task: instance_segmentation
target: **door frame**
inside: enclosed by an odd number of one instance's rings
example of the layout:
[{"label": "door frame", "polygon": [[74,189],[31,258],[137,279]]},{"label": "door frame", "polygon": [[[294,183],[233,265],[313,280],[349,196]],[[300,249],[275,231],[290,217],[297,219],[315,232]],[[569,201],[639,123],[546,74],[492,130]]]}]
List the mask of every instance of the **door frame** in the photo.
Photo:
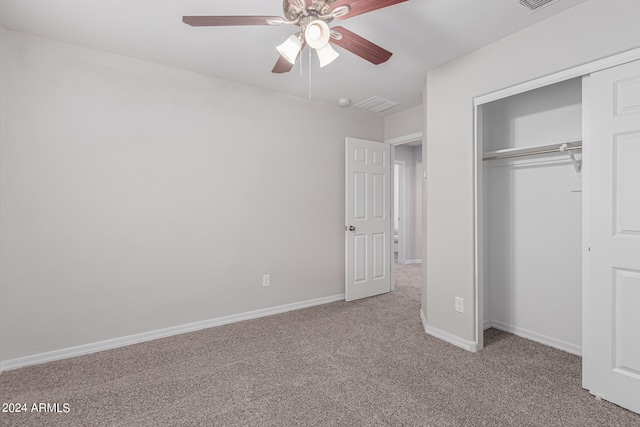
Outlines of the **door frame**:
[{"label": "door frame", "polygon": [[[409,134],[385,140],[384,142],[391,145],[391,161],[392,165],[395,165],[395,146],[414,142],[421,141],[424,155],[424,145],[423,132],[418,132]],[[392,170],[391,177],[391,189],[389,197],[389,203],[393,206],[395,188],[394,175]],[[393,260],[391,260],[390,270],[391,272],[391,291],[395,290],[395,264]],[[423,236],[420,237],[424,243],[424,234],[426,229],[423,224],[422,231],[423,229]],[[419,219],[424,222],[424,215],[425,209],[423,209],[423,218]],[[423,188],[423,197],[420,199],[424,200],[424,185]],[[393,234],[393,222],[391,233]],[[392,248],[393,253],[393,242],[391,242]],[[423,249],[424,251],[424,245],[421,245]]]},{"label": "door frame", "polygon": [[475,351],[483,349],[484,315],[483,311],[484,289],[483,267],[484,259],[483,249],[484,245],[483,227],[484,217],[482,201],[483,197],[483,172],[482,155],[483,151],[482,130],[482,108],[484,104],[571,79],[583,77],[583,141],[582,176],[583,182],[582,219],[583,223],[582,242],[582,353],[583,358],[582,375],[582,387],[589,389],[589,374],[586,368],[585,355],[589,353],[591,344],[588,339],[587,320],[589,316],[588,308],[589,261],[588,253],[589,243],[589,221],[590,215],[588,203],[590,199],[589,186],[589,158],[583,154],[589,152],[588,148],[591,143],[588,124],[588,107],[584,103],[589,90],[589,80],[588,76],[592,73],[634,61],[640,60],[640,47],[628,51],[536,79],[504,89],[473,98],[474,118],[473,166],[474,206],[474,261],[475,325]]}]

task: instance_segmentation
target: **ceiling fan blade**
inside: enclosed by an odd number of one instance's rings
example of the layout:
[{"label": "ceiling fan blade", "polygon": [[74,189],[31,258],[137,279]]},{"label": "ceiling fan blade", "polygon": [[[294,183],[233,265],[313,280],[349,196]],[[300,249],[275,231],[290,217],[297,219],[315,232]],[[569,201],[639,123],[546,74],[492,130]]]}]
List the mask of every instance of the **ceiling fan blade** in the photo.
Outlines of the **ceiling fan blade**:
[{"label": "ceiling fan blade", "polygon": [[362,14],[397,4],[404,2],[409,0],[339,0],[331,5],[331,11],[341,6],[349,6],[351,10],[347,13],[341,16],[336,16],[336,19],[347,19]]},{"label": "ceiling fan blade", "polygon": [[277,74],[290,72],[294,65],[295,64],[292,64],[281,55],[280,55],[272,71],[272,73],[279,73]]},{"label": "ceiling fan blade", "polygon": [[[331,29],[332,35],[330,39],[331,42],[351,52],[376,65],[386,62],[392,55],[392,53],[364,38],[342,27],[338,26]],[[340,38],[334,37],[333,33],[337,33],[343,37]]]},{"label": "ceiling fan blade", "polygon": [[191,26],[238,26],[261,25],[278,25],[285,22],[284,18],[273,16],[183,16],[183,22]]}]

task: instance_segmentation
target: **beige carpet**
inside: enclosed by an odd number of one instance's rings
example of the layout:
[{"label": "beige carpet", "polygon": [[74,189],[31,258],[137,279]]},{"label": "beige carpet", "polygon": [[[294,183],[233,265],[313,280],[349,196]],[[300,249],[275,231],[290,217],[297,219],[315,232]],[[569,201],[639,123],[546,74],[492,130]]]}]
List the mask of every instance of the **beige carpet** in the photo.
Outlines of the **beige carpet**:
[{"label": "beige carpet", "polygon": [[[640,426],[640,416],[594,398],[580,387],[580,358],[494,329],[486,332],[486,347],[480,354],[472,354],[424,334],[419,317],[419,287],[399,284],[396,292],[351,303],[339,302],[274,316],[224,326],[119,349],[3,373],[0,377],[0,397],[3,402],[69,403],[70,413],[0,414],[1,426],[503,426]],[[408,280],[398,271],[398,281]]]},{"label": "beige carpet", "polygon": [[397,262],[394,266],[395,288],[395,292],[399,295],[401,295],[419,302],[420,300],[422,281],[422,264],[399,264]]}]

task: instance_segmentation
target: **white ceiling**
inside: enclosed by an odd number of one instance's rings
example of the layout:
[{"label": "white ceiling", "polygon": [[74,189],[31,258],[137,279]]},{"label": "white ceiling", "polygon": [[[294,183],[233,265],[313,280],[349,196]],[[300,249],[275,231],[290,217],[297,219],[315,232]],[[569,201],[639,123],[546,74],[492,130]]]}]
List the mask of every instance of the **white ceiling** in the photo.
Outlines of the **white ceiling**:
[{"label": "white ceiling", "polygon": [[[292,26],[281,26],[193,28],[181,22],[182,15],[269,15],[282,16],[282,0],[0,0],[0,23],[4,28],[107,51],[206,74],[304,98],[309,92],[308,57],[305,49],[302,78],[297,64],[289,74],[272,74],[271,70],[278,57],[275,47],[292,34]],[[400,4],[342,21],[335,20],[331,25],[341,25],[394,53],[387,63],[376,66],[336,46],[341,57],[321,70],[313,57],[311,94],[314,100],[333,104],[341,97],[347,97],[356,103],[375,95],[398,101],[400,105],[382,114],[390,114],[420,104],[422,87],[427,71],[587,0],[561,0],[531,15],[514,0],[411,0]]]}]

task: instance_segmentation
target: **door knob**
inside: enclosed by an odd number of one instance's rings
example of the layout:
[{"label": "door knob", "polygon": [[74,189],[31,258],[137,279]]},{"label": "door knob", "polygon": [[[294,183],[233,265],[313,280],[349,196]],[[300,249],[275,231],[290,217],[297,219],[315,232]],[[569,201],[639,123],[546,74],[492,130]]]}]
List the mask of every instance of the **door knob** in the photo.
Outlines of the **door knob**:
[{"label": "door knob", "polygon": [[348,229],[348,230],[353,232],[354,231],[357,229],[353,226],[349,226]]}]

